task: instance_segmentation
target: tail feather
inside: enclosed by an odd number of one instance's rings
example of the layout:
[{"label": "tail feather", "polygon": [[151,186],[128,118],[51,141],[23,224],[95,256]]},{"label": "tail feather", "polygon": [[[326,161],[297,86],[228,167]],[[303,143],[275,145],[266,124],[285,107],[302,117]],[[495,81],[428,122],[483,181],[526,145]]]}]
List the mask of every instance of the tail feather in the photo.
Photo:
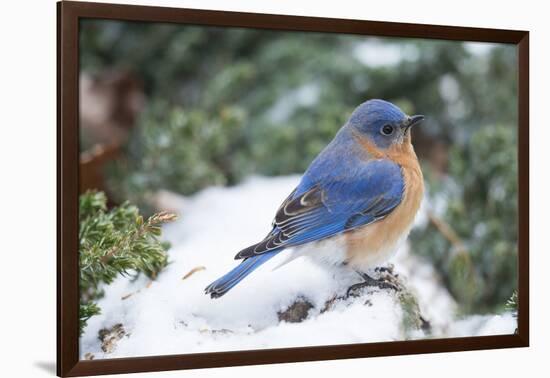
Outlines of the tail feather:
[{"label": "tail feather", "polygon": [[206,295],[210,294],[211,298],[217,298],[222,296],[244,279],[248,275],[264,263],[281,251],[282,250],[275,250],[255,256],[247,258],[232,270],[209,285],[205,289]]}]

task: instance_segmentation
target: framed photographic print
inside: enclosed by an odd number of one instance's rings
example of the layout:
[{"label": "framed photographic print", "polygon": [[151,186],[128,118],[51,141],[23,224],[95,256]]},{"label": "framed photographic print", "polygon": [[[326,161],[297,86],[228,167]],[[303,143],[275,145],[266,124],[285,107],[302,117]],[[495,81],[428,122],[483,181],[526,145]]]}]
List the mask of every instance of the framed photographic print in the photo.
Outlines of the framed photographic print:
[{"label": "framed photographic print", "polygon": [[364,21],[62,1],[58,5],[58,376],[73,376],[349,358],[529,346],[528,242],[529,34],[521,31]]}]

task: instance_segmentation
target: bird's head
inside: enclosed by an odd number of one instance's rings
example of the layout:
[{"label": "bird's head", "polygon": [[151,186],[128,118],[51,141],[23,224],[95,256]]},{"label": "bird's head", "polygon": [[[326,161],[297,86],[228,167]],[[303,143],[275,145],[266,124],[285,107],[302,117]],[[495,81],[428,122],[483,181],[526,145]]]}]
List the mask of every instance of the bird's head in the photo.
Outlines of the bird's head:
[{"label": "bird's head", "polygon": [[404,112],[392,103],[383,100],[375,99],[365,102],[356,108],[349,119],[348,124],[362,135],[375,144],[379,149],[386,149],[396,144],[401,144],[405,141],[410,140],[410,130],[412,126],[421,122],[425,117],[421,115],[408,116]]}]

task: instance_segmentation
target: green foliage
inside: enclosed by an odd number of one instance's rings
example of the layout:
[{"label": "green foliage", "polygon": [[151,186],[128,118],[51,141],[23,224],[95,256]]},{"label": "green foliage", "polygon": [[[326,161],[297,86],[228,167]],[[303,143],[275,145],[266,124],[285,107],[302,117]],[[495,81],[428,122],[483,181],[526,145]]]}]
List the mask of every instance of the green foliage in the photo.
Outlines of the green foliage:
[{"label": "green foliage", "polygon": [[167,265],[168,259],[166,251],[167,245],[159,240],[161,233],[161,224],[175,220],[175,215],[167,213],[158,213],[144,221],[137,208],[126,202],[120,206],[107,210],[107,200],[105,194],[101,192],[88,192],[80,196],[79,203],[79,243],[80,289],[81,296],[80,307],[80,330],[82,331],[90,317],[100,313],[100,309],[94,301],[103,296],[102,285],[109,285],[119,275],[135,275],[142,273],[153,279]]},{"label": "green foliage", "polygon": [[500,308],[517,286],[517,165],[516,150],[517,142],[514,128],[497,126],[481,128],[473,133],[465,149],[452,148],[450,157],[449,178],[446,183],[429,186],[440,189],[429,192],[433,203],[438,198],[444,198],[447,203],[446,208],[437,215],[450,225],[464,244],[464,249],[452,245],[431,223],[427,228],[414,231],[411,236],[415,252],[425,256],[434,262],[443,275],[450,290],[461,305],[464,312],[483,312]]},{"label": "green foliage", "polygon": [[[138,202],[159,187],[181,193],[192,193],[205,186],[234,184],[241,176],[237,167],[251,162],[242,159],[247,151],[237,148],[245,137],[242,125],[246,115],[241,109],[228,107],[221,109],[213,116],[199,109],[185,111],[180,107],[171,107],[159,102],[144,115],[134,137],[127,147],[128,157],[118,161],[110,168],[109,181],[114,193],[125,193],[125,199]],[[134,156],[142,156],[136,160]]]},{"label": "green foliage", "polygon": [[402,311],[402,325],[403,331],[407,334],[413,331],[420,329],[422,326],[422,319],[417,299],[413,293],[403,287],[403,289],[399,292],[397,297]]},{"label": "green foliage", "polygon": [[79,331],[81,336],[87,324],[87,322],[92,316],[101,314],[101,310],[95,302],[83,303],[81,301],[79,309]]},{"label": "green foliage", "polygon": [[[368,98],[383,98],[394,102],[410,113],[418,112],[428,115],[422,132],[462,145],[467,142],[468,135],[482,123],[508,122],[516,117],[515,94],[515,49],[504,45],[493,49],[490,55],[474,56],[464,44],[451,41],[382,38],[324,33],[293,33],[237,28],[229,29],[161,24],[125,23],[101,20],[83,20],[81,37],[81,62],[83,69],[91,73],[114,69],[132,70],[144,83],[148,97],[148,110],[141,115],[138,128],[132,136],[126,160],[117,162],[108,175],[113,194],[120,200],[130,199],[143,208],[150,194],[159,189],[171,189],[187,195],[207,185],[230,185],[251,174],[276,175],[302,172],[333,136],[356,106]],[[384,65],[365,62],[361,54],[374,55],[378,49],[388,50],[389,55],[398,54],[403,58]],[[442,97],[443,90],[452,94]]]},{"label": "green foliage", "polygon": [[507,301],[505,305],[506,310],[510,311],[515,315],[513,316],[517,317],[518,309],[518,297],[517,290],[514,290],[513,294],[512,295]]}]

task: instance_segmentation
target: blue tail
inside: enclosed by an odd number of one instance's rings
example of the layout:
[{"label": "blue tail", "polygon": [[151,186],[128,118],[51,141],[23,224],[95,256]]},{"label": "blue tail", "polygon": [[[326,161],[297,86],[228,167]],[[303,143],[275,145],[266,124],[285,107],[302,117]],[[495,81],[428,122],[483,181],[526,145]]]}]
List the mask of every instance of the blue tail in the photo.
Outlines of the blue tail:
[{"label": "blue tail", "polygon": [[232,270],[209,285],[205,289],[206,295],[210,294],[211,298],[217,298],[222,296],[235,286],[247,276],[260,266],[282,250],[274,250],[259,255],[247,258]]}]

